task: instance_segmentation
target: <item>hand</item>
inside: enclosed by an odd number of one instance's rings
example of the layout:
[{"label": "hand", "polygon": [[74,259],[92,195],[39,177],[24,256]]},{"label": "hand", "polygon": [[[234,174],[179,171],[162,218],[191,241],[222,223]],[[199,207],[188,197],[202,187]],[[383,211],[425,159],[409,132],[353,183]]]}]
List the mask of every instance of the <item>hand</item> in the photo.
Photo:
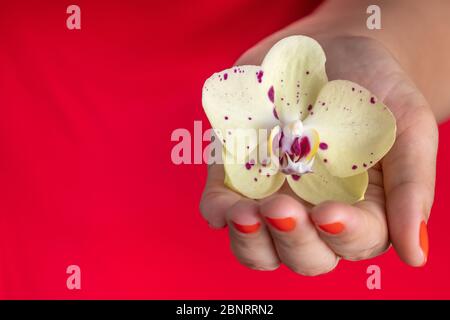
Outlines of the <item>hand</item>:
[{"label": "hand", "polygon": [[[423,266],[427,259],[428,245],[426,226],[434,196],[435,170],[437,143],[437,127],[435,119],[425,99],[410,80],[388,50],[375,40],[366,37],[313,35],[321,44],[327,56],[327,73],[330,80],[337,79],[351,80],[369,89],[391,109],[397,120],[397,139],[392,149],[378,165],[369,170],[369,184],[364,200],[352,205],[335,202],[326,202],[314,207],[302,201],[285,186],[277,194],[260,201],[250,200],[224,187],[224,174],[222,165],[209,166],[208,178],[200,206],[202,214],[212,227],[229,226],[232,251],[241,263],[251,268],[261,270],[274,270],[282,262],[295,272],[305,275],[316,275],[328,272],[335,268],[340,258],[351,260],[369,259],[386,251],[391,242],[403,261],[413,266]],[[276,41],[288,35],[282,31],[263,41],[243,55],[237,63],[259,65],[265,54]],[[264,217],[291,218],[296,222],[282,231]],[[256,232],[242,232],[236,223],[247,221],[260,222],[261,226]]]}]

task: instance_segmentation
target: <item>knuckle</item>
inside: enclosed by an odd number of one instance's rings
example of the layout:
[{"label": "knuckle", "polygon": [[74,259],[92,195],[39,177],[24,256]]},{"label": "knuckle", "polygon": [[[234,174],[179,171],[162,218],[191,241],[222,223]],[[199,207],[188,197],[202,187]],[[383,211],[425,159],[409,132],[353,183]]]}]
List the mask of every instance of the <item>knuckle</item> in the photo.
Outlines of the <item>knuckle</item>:
[{"label": "knuckle", "polygon": [[241,260],[241,264],[242,264],[249,268],[253,270],[260,271],[274,271],[279,268],[280,264],[278,263],[273,263],[271,264],[258,262],[250,261],[242,262]]},{"label": "knuckle", "polygon": [[386,252],[390,245],[388,241],[377,241],[377,243],[373,245],[360,250],[348,253],[344,255],[342,255],[346,260],[353,261],[357,261],[370,259],[375,257],[385,252]]},{"label": "knuckle", "polygon": [[245,239],[241,239],[233,238],[231,241],[231,250],[239,262],[241,264],[249,268],[254,270],[267,271],[271,271],[276,269],[279,267],[280,263],[276,255],[272,255],[268,254],[264,250],[260,250],[261,247],[252,242],[254,241],[246,241]]},{"label": "knuckle", "polygon": [[265,271],[271,271],[275,270],[280,267],[280,262],[276,260],[259,258],[256,258],[250,255],[242,254],[238,254],[234,253],[234,254],[239,262],[241,264],[249,268],[254,270]]},{"label": "knuckle", "polygon": [[343,256],[346,259],[344,260],[353,261],[357,261],[366,260],[370,258],[370,251],[366,250],[365,250],[363,251],[362,251],[355,253],[348,254]]},{"label": "knuckle", "polygon": [[312,244],[317,241],[316,236],[315,234],[304,235],[304,234],[299,236],[297,235],[282,235],[282,239],[280,236],[276,239],[277,248],[278,246],[282,251],[291,252],[297,252],[311,244]]},{"label": "knuckle", "polygon": [[339,261],[340,260],[336,257],[335,261],[319,264],[321,265],[309,266],[304,266],[300,264],[291,264],[287,265],[288,268],[295,273],[304,276],[308,276],[310,277],[317,276],[328,273],[335,269]]}]

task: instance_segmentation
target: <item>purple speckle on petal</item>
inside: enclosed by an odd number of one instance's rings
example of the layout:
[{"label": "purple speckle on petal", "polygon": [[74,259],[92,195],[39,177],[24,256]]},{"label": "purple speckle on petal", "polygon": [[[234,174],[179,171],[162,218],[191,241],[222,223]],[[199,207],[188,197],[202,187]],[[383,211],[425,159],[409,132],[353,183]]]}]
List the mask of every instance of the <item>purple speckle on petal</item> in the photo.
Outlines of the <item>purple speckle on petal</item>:
[{"label": "purple speckle on petal", "polygon": [[273,108],[273,114],[276,119],[279,119],[276,109],[277,108]]},{"label": "purple speckle on petal", "polygon": [[373,104],[377,103],[376,102],[375,97],[371,97],[370,99],[370,103]]},{"label": "purple speckle on petal", "polygon": [[357,165],[353,165],[352,168],[352,170],[356,170],[358,168]]},{"label": "purple speckle on petal", "polygon": [[308,71],[306,71],[306,75],[309,75],[310,72]]},{"label": "purple speckle on petal", "polygon": [[363,167],[366,168],[367,166],[367,164],[365,163],[363,163]]},{"label": "purple speckle on petal", "polygon": [[248,117],[248,120],[252,120],[252,117]]},{"label": "purple speckle on petal", "polygon": [[324,106],[325,106],[326,103],[324,102],[323,101],[321,105]]},{"label": "purple speckle on petal", "polygon": [[245,165],[245,167],[248,171],[249,170],[252,168],[252,163],[251,165],[248,161]]},{"label": "purple speckle on petal", "polygon": [[269,100],[273,103],[274,101],[274,90],[273,86],[271,86],[268,91],[268,96]]},{"label": "purple speckle on petal", "polygon": [[254,180],[256,182],[259,180],[255,177]]},{"label": "purple speckle on petal", "polygon": [[224,80],[227,80],[228,76],[227,72],[226,74],[225,72],[223,76]]},{"label": "purple speckle on petal", "polygon": [[329,161],[325,158],[324,160],[323,158],[323,162],[326,163]]},{"label": "purple speckle on petal", "polygon": [[225,116],[224,119],[227,120],[230,118],[227,116]]},{"label": "purple speckle on petal", "polygon": [[328,148],[328,144],[324,142],[322,142],[319,144],[319,148],[322,150],[327,150]]},{"label": "purple speckle on petal", "polygon": [[292,179],[296,181],[298,181],[300,178],[300,176],[298,175],[292,175]]},{"label": "purple speckle on petal", "polygon": [[307,110],[310,111],[311,111],[313,107],[310,103],[310,106],[309,104]]},{"label": "purple speckle on petal", "polygon": [[260,84],[262,81],[262,79],[264,72],[261,70],[256,73],[257,79],[257,80]]},{"label": "purple speckle on petal", "polygon": [[355,89],[356,88],[352,87],[352,91],[355,91]]}]

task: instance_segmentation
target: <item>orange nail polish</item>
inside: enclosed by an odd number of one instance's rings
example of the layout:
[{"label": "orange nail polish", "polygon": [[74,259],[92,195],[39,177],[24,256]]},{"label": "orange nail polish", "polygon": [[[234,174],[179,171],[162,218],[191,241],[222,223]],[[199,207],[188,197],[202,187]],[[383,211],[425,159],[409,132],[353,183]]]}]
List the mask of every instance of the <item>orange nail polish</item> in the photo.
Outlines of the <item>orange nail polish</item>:
[{"label": "orange nail polish", "polygon": [[233,222],[233,225],[239,232],[248,234],[257,232],[259,230],[261,223],[258,222],[258,223],[251,225],[243,225]]},{"label": "orange nail polish", "polygon": [[420,246],[423,252],[425,258],[424,259],[423,265],[425,265],[427,261],[428,254],[429,248],[429,244],[427,228],[425,221],[422,221],[420,225],[420,230],[419,234]]},{"label": "orange nail polish", "polygon": [[284,232],[290,231],[294,229],[296,225],[296,223],[295,219],[291,217],[283,218],[272,218],[266,217],[266,219],[272,226],[281,231],[286,231]]},{"label": "orange nail polish", "polygon": [[334,222],[336,223],[325,224],[323,225],[319,225],[319,228],[328,233],[333,234],[337,234],[341,233],[344,229],[345,228],[343,224],[339,222]]}]

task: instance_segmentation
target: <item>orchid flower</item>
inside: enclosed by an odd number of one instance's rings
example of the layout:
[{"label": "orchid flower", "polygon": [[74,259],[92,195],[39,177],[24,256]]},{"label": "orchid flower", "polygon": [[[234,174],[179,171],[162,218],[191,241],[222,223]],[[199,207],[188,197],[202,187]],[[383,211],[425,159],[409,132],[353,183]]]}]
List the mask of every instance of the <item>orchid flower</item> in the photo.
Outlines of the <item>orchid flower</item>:
[{"label": "orchid flower", "polygon": [[[293,191],[301,198],[314,205],[329,200],[334,200],[353,203],[363,199],[368,185],[368,169],[380,161],[393,145],[396,135],[396,121],[390,110],[366,89],[355,83],[344,80],[328,81],[325,68],[326,57],[321,47],[314,39],[304,36],[290,36],[276,43],[266,55],[261,66],[238,66],[213,74],[204,84],[202,101],[207,117],[224,147],[224,156],[236,159],[238,152],[235,141],[245,140],[245,163],[224,161],[225,184],[231,189],[249,198],[256,199],[264,198],[278,191],[286,180]],[[266,139],[251,139],[245,134],[250,130],[267,132]],[[262,149],[267,150],[268,158],[256,157]]]}]

